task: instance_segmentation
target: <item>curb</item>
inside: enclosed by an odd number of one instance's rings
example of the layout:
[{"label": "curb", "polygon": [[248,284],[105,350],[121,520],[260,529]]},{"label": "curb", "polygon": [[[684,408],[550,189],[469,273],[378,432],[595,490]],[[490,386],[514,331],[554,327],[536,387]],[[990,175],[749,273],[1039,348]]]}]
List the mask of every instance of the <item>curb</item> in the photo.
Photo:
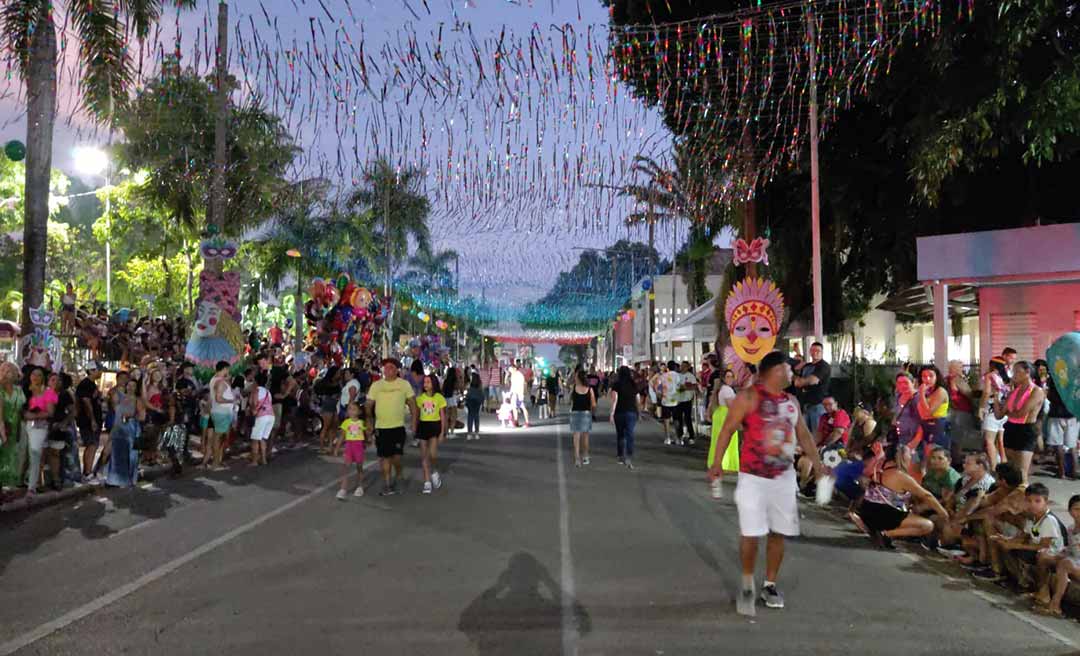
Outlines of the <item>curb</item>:
[{"label": "curb", "polygon": [[[79,483],[74,486],[57,491],[44,492],[33,495],[25,495],[20,498],[0,505],[0,515],[19,511],[36,509],[51,506],[67,500],[89,495],[109,488],[103,484],[93,485]],[[159,465],[143,469],[145,474],[139,478],[140,482],[154,480],[170,471],[171,465]]]}]

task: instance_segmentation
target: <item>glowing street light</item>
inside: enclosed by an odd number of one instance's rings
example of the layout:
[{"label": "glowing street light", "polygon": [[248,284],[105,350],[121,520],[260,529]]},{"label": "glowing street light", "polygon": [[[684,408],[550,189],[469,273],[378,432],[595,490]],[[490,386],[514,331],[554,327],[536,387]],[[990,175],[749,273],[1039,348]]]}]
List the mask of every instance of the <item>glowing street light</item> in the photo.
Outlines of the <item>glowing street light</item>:
[{"label": "glowing street light", "polygon": [[[104,188],[108,188],[110,184],[110,161],[107,153],[100,148],[84,146],[75,148],[73,154],[76,168],[81,174],[93,176],[104,175]],[[111,315],[111,205],[110,196],[106,195],[105,205],[106,231],[105,256],[106,262],[106,299],[107,313]]]}]

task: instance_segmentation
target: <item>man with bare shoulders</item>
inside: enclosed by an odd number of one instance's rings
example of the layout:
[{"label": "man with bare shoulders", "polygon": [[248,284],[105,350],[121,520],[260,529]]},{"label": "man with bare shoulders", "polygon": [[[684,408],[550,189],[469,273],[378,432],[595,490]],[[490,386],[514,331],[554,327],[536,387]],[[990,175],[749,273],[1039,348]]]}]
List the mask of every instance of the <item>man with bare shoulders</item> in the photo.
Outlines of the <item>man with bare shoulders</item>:
[{"label": "man with bare shoulders", "polygon": [[[766,571],[761,597],[768,608],[784,608],[784,598],[775,585],[784,554],[784,536],[799,536],[799,516],[796,495],[796,476],[793,466],[797,442],[819,476],[824,470],[813,438],[801,416],[800,406],[794,396],[784,391],[791,383],[792,373],[784,353],[772,352],[764,357],[758,366],[759,382],[739,393],[729,406],[729,413],[717,438],[716,453],[724,453],[734,432],[741,429],[740,450],[740,468],[735,496],[739,516],[742,575],[741,589],[737,594],[737,609],[740,614],[755,615],[754,573],[760,537],[767,536]],[[723,477],[722,463],[718,459],[709,472],[714,481]]]}]

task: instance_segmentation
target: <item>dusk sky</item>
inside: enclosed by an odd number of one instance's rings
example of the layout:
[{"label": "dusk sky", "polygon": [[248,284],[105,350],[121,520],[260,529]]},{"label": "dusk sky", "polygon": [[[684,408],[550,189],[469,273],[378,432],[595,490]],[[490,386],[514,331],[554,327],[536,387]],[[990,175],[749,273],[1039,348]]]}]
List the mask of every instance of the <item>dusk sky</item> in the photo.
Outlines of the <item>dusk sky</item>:
[{"label": "dusk sky", "polygon": [[[593,45],[592,53],[602,53],[607,36],[607,11],[595,0],[547,0],[540,2],[497,0],[427,0],[428,12],[422,0],[237,0],[231,3],[230,68],[265,104],[284,117],[306,153],[295,175],[324,174],[347,191],[357,167],[376,153],[389,154],[395,163],[420,165],[429,171],[429,193],[433,200],[432,232],[437,249],[456,249],[461,255],[461,277],[464,294],[486,294],[487,299],[516,308],[545,294],[559,271],[570,268],[585,247],[602,248],[623,237],[645,241],[644,228],[627,229],[621,221],[633,205],[587,185],[625,182],[625,169],[636,153],[665,156],[671,139],[655,112],[631,100],[623,87],[614,92],[603,74],[596,76],[592,89],[578,88],[571,100],[566,81],[530,98],[508,94],[502,108],[493,105],[494,96],[441,98],[416,92],[404,103],[406,90],[393,88],[383,101],[354,89],[351,97],[328,101],[357,70],[308,73],[297,61],[292,73],[284,57],[269,74],[266,54],[312,52],[362,42],[372,68],[392,70],[380,53],[381,47],[415,40],[418,51],[430,51],[441,25],[446,66],[467,81],[478,78],[469,43],[478,42],[483,56],[492,54],[484,41],[527,39],[531,31],[549,38],[567,23],[576,35],[579,66],[586,62],[586,34]],[[476,179],[471,186],[434,179],[450,140],[455,152],[476,153],[457,157],[459,163],[469,158],[502,162],[503,151],[535,154],[539,132],[543,146],[613,163],[601,174],[586,172],[579,187],[514,170],[508,158],[504,174],[513,184],[546,184],[545,199],[527,189],[518,200],[475,205]],[[183,13],[178,24],[184,63],[205,72],[212,62],[217,1],[205,0],[197,11]],[[71,170],[71,150],[77,143],[101,144],[106,136],[76,129],[84,121],[72,114],[71,71],[66,71],[53,164]],[[166,14],[158,41],[145,46],[144,74],[152,74],[157,68],[149,53],[174,50],[175,14]],[[4,138],[23,138],[26,119],[16,114],[10,88],[4,102]],[[666,229],[659,230],[657,247],[668,257],[685,235]],[[581,126],[571,128],[570,113],[580,120]],[[506,116],[522,111],[516,125]],[[262,59],[254,52],[259,44],[265,49]],[[374,88],[379,76],[369,69]],[[553,38],[552,52],[563,50]],[[491,76],[491,60],[484,71]],[[603,62],[593,64],[602,73]]]}]

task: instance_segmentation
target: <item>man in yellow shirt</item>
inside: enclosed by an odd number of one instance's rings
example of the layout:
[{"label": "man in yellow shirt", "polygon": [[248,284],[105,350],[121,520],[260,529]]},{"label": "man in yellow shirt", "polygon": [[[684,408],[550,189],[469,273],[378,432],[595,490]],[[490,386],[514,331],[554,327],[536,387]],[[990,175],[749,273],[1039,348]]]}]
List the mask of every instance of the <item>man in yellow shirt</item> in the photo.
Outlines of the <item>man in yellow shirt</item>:
[{"label": "man in yellow shirt", "polygon": [[[408,407],[411,419],[417,417],[418,413],[412,386],[399,376],[400,362],[393,358],[385,358],[382,362],[383,378],[371,385],[367,397],[367,417],[374,417],[375,438],[376,446],[385,485],[379,496],[389,496],[397,493],[396,482],[402,475],[401,457],[406,439],[405,409]],[[391,480],[391,465],[396,476]]]}]

